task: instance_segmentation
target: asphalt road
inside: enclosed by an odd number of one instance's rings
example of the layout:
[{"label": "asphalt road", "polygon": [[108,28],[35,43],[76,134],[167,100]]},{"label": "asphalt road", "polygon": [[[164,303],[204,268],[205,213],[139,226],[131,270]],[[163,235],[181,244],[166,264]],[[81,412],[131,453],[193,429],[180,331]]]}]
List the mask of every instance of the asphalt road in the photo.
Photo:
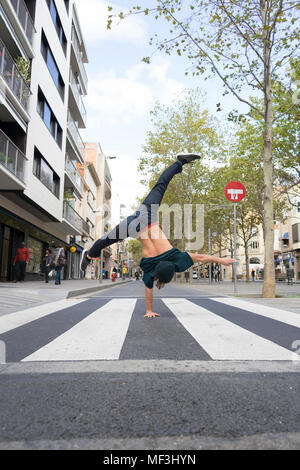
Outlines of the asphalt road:
[{"label": "asphalt road", "polygon": [[297,345],[300,340],[300,316],[296,313],[283,311],[224,297],[209,297],[205,291],[170,285],[160,291],[155,291],[154,311],[161,314],[160,318],[144,319],[144,289],[141,282],[135,282],[88,296],[62,300],[0,317],[0,339],[6,350],[6,363],[0,366],[1,403],[0,408],[0,449],[11,449],[245,449],[249,448],[272,449],[295,449],[300,447],[299,355]]}]

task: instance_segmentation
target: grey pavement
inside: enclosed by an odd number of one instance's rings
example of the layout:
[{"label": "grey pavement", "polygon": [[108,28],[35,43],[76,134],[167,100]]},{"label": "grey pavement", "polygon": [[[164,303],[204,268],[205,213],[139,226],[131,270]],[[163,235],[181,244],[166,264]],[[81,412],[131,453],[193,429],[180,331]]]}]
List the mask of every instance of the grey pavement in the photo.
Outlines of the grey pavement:
[{"label": "grey pavement", "polygon": [[[121,281],[119,285],[109,289],[112,283],[106,283],[103,290],[86,292],[73,299],[74,305],[9,330],[0,336],[6,346],[7,362],[0,365],[1,402],[0,411],[0,449],[101,449],[105,450],[166,449],[182,450],[211,449],[299,449],[300,443],[299,360],[252,360],[252,351],[248,360],[213,360],[209,353],[210,347],[222,340],[223,331],[216,332],[204,351],[202,346],[180,322],[162,300],[170,298],[186,299],[237,326],[269,341],[286,349],[290,349],[292,341],[299,338],[299,328],[283,321],[278,321],[233,307],[227,307],[213,297],[229,297],[230,285],[218,286],[177,284],[172,283],[159,291],[155,289],[154,309],[162,314],[160,319],[146,320],[143,316],[145,311],[143,283],[135,281],[125,284]],[[47,361],[40,358],[25,360],[29,355],[44,348],[71,331],[111,301],[116,302],[136,298],[136,303],[117,359],[96,359],[84,360],[79,350],[82,337],[70,336],[68,345],[75,351],[72,359],[57,360],[50,354]],[[85,339],[97,338],[101,348],[101,330],[106,331],[104,320]],[[33,291],[28,285],[8,288],[12,293]],[[78,293],[86,285],[97,288],[93,281],[78,281]],[[73,292],[62,285],[57,292]],[[46,286],[45,292],[51,294],[53,286]],[[286,302],[300,300],[296,298],[282,298]],[[252,295],[257,295],[253,289],[262,286],[250,287]],[[68,281],[71,289],[76,281]],[[244,298],[251,302],[260,298]],[[84,348],[88,346],[88,341],[83,340]],[[247,347],[242,338],[242,349]]]},{"label": "grey pavement", "polygon": [[68,280],[62,281],[61,285],[55,285],[53,280],[47,284],[41,281],[32,281],[21,283],[0,283],[0,316],[29,308],[58,300],[100,291],[104,289],[131,282],[131,278],[124,281],[118,280],[113,283],[111,280],[105,280],[101,283],[97,280],[89,280],[83,279],[81,280]]},{"label": "grey pavement", "polygon": [[188,287],[191,291],[191,292],[205,294],[212,297],[215,296],[237,297],[245,300],[251,302],[294,312],[300,313],[300,283],[289,285],[285,283],[276,283],[276,298],[266,299],[262,298],[262,291],[263,283],[260,281],[246,283],[245,281],[239,281],[237,284],[237,294],[234,293],[234,284],[230,281],[225,281],[218,283],[209,284],[208,281],[195,281],[194,279],[193,284],[176,282],[176,285],[179,289]]}]

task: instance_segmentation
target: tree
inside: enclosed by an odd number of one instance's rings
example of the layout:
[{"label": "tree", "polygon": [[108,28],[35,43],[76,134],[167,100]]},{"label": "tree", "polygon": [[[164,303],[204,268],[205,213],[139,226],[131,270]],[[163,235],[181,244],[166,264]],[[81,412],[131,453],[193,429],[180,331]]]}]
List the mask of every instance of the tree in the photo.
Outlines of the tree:
[{"label": "tree", "polygon": [[[152,128],[147,134],[142,156],[139,163],[139,171],[148,178],[142,181],[149,190],[153,187],[161,173],[169,164],[173,163],[178,153],[183,152],[195,152],[204,156],[203,160],[183,167],[183,172],[171,181],[164,197],[163,203],[170,205],[176,204],[183,208],[185,204],[200,204],[205,202],[205,197],[210,178],[210,172],[209,167],[211,160],[217,158],[218,152],[223,154],[222,139],[216,122],[203,106],[201,95],[198,90],[188,90],[183,97],[174,101],[169,107],[157,103],[151,112]],[[170,241],[181,249],[185,250],[185,239],[175,240],[172,234],[174,225],[172,223]],[[184,232],[182,224],[182,234]]]},{"label": "tree", "polygon": [[131,255],[135,265],[138,266],[142,257],[142,246],[140,242],[138,240],[134,239],[130,239],[127,243],[127,250],[130,254]]},{"label": "tree", "polygon": [[[273,134],[275,121],[280,119],[296,105],[294,94],[290,94],[285,102],[280,106],[275,106],[273,101],[274,83],[280,83],[282,87],[286,86],[286,66],[292,64],[293,60],[299,58],[299,42],[300,34],[298,12],[300,2],[292,0],[168,0],[157,0],[155,7],[142,9],[139,5],[134,7],[127,14],[137,14],[142,12],[146,15],[152,14],[157,18],[162,17],[170,24],[169,35],[164,41],[155,36],[151,41],[152,45],[156,40],[156,46],[168,54],[175,50],[178,55],[186,55],[193,64],[195,74],[204,74],[206,78],[216,74],[225,86],[225,93],[230,93],[261,116],[264,124],[263,133],[264,212],[265,259],[263,297],[275,297],[274,243],[273,170]],[[263,97],[263,110],[259,109],[242,91],[252,89]],[[127,17],[123,13],[119,13],[120,19]],[[112,14],[107,25],[111,28]],[[151,58],[145,58],[146,63]]]}]

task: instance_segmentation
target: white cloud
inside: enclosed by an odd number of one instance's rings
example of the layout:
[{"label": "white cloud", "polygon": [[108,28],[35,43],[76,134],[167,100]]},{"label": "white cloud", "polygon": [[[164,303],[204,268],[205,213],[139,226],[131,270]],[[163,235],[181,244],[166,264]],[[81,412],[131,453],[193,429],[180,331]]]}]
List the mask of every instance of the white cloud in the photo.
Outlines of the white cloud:
[{"label": "white cloud", "polygon": [[111,30],[107,30],[108,6],[113,6],[113,12],[117,13],[125,9],[115,3],[109,2],[105,0],[77,0],[76,4],[79,14],[80,24],[82,28],[84,38],[87,43],[91,43],[100,40],[107,40],[111,41],[115,40],[125,42],[123,41],[134,43],[145,39],[146,24],[142,16],[135,16],[129,17],[122,21],[114,20]]},{"label": "white cloud", "polygon": [[89,118],[92,118],[91,114],[97,113],[97,120],[105,118],[105,123],[111,127],[119,123],[128,124],[137,119],[146,118],[155,101],[158,100],[166,105],[179,94],[184,89],[184,85],[180,82],[169,77],[170,62],[161,58],[156,58],[152,64],[139,64],[129,68],[123,76],[118,76],[113,70],[106,73],[100,73],[95,77],[90,77],[89,88],[89,92],[86,100],[89,110]]}]

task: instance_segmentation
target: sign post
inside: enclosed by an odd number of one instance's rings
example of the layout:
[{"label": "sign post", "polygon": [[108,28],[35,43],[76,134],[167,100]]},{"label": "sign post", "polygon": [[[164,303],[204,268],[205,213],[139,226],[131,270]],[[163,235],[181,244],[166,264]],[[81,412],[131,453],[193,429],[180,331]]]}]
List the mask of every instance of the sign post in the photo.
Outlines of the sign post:
[{"label": "sign post", "polygon": [[[236,181],[234,181],[227,184],[225,188],[225,195],[228,200],[234,203],[233,205],[234,207],[234,258],[236,261],[237,252],[236,254],[237,248],[237,229],[236,214],[236,210],[237,202],[240,202],[244,198],[246,194],[246,190],[243,184]],[[235,262],[233,266],[234,280],[234,293],[237,294],[237,267]]]}]

